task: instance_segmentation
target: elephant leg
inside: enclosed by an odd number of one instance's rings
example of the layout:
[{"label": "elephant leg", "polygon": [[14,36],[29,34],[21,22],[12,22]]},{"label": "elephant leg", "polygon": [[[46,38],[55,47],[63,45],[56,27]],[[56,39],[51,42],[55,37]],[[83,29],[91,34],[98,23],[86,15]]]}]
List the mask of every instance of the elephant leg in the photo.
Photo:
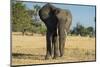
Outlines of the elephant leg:
[{"label": "elephant leg", "polygon": [[63,27],[59,27],[58,29],[59,37],[59,45],[60,57],[62,57],[64,53],[65,40],[66,36],[65,32]]},{"label": "elephant leg", "polygon": [[63,36],[62,34],[59,38],[59,45],[60,53],[60,57],[63,56],[64,52],[65,40],[64,34]]},{"label": "elephant leg", "polygon": [[58,49],[59,51],[59,46],[58,39],[57,32],[55,32],[52,38],[52,41],[54,49],[54,55],[53,59],[55,59],[59,56]]},{"label": "elephant leg", "polygon": [[47,50],[46,55],[45,59],[49,59],[50,58],[52,53],[51,50],[52,46],[51,45],[51,34],[48,30],[46,36],[46,42],[47,40],[46,44],[47,42],[46,46],[46,50],[47,48],[46,52]]}]

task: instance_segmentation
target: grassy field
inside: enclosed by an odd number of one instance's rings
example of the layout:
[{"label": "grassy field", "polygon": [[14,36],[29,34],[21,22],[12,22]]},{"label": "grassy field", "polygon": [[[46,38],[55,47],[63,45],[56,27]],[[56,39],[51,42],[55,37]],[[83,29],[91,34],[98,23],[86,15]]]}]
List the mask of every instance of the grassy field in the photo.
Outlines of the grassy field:
[{"label": "grassy field", "polygon": [[17,35],[16,33],[12,33],[12,65],[22,65],[26,64],[24,65],[29,64],[38,64],[53,63],[67,62],[71,62],[86,61],[94,61],[95,59],[95,38],[84,37],[76,36],[68,36],[66,39],[65,49],[65,53],[63,57],[62,58],[54,59],[44,60],[46,52],[46,41],[45,36],[39,35],[37,34],[33,36],[27,36]]}]

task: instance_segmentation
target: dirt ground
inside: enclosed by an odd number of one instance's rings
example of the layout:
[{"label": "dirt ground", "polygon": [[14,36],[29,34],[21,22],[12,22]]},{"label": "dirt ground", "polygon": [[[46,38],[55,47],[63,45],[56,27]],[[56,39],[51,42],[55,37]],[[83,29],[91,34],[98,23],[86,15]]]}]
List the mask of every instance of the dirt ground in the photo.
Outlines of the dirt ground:
[{"label": "dirt ground", "polygon": [[63,57],[62,58],[54,59],[45,60],[46,48],[45,49],[46,45],[46,41],[45,36],[39,35],[37,34],[33,36],[26,36],[18,35],[14,33],[12,33],[12,65],[20,65],[35,64],[40,64],[53,63],[68,62],[72,62],[87,61],[93,61],[97,60],[95,58],[95,38],[84,37],[76,36],[68,36],[66,37],[65,52]]}]

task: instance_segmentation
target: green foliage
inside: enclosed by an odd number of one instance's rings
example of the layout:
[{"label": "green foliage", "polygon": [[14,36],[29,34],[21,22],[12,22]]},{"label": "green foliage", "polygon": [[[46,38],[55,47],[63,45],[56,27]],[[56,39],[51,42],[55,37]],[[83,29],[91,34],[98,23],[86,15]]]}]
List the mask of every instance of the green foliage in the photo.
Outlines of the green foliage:
[{"label": "green foliage", "polygon": [[[37,15],[39,8],[40,10],[40,6],[36,5],[36,7],[35,5],[33,10],[28,9],[23,3],[19,2],[13,2],[12,5],[12,31],[17,32],[22,32],[23,36],[25,33],[25,32],[29,32],[43,34],[44,35],[46,31],[46,28],[44,24],[43,26],[43,22],[40,22],[40,19],[39,21],[35,20],[40,18],[37,18],[38,14]],[[35,19],[32,18],[35,17]]]},{"label": "green foliage", "polygon": [[70,29],[70,34],[73,35],[88,36],[93,37],[95,33],[94,30],[94,28],[92,27],[87,27],[87,28],[78,23],[77,23],[76,27],[74,27],[71,31]]},{"label": "green foliage", "polygon": [[46,30],[47,30],[45,26],[43,25],[42,24],[40,28],[40,32],[43,36],[44,35],[46,34]]},{"label": "green foliage", "polygon": [[12,31],[17,31],[15,32],[19,31],[23,31],[25,28],[26,30],[29,29],[31,26],[30,22],[31,24],[32,22],[32,20],[30,16],[25,8],[26,8],[25,5],[24,5],[21,3],[15,3],[12,7]]},{"label": "green foliage", "polygon": [[33,31],[34,29],[34,33],[36,33],[40,34],[45,35],[46,31],[46,28],[44,24],[42,23],[44,22],[34,22],[33,25],[34,23],[33,27],[34,27]]}]

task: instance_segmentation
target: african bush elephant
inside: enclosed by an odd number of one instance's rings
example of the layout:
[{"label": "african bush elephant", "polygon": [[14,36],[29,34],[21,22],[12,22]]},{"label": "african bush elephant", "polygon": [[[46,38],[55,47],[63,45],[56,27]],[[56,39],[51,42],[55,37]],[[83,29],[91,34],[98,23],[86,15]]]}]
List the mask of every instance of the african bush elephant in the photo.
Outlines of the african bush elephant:
[{"label": "african bush elephant", "polygon": [[60,8],[57,8],[49,3],[48,3],[42,7],[39,11],[39,15],[41,20],[44,22],[47,28],[46,40],[47,44],[46,46],[47,50],[45,59],[48,59],[52,57],[52,55],[54,59],[60,56],[59,55],[61,56],[59,57],[63,56],[64,52],[64,48],[66,35],[66,31],[67,33],[69,29],[72,22],[72,16],[70,11],[69,10],[65,10]]}]

